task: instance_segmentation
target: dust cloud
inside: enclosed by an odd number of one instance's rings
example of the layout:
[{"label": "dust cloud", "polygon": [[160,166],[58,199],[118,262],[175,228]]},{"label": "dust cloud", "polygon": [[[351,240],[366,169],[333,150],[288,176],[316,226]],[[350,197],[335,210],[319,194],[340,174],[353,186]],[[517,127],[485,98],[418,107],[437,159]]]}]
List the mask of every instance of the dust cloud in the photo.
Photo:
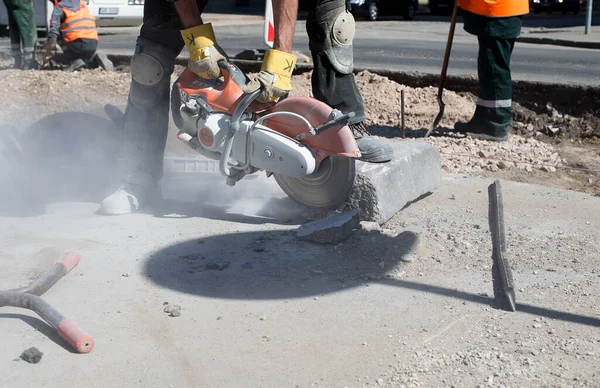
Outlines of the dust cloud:
[{"label": "dust cloud", "polygon": [[[0,129],[0,216],[15,217],[31,217],[47,214],[49,205],[60,202],[90,202],[99,204],[101,200],[119,187],[122,181],[123,147],[123,131],[107,118],[96,114],[79,112],[62,112],[46,116],[24,129],[20,129],[5,123]],[[256,222],[286,222],[300,215],[302,210],[280,190],[273,178],[267,179],[263,172],[242,180],[233,187],[226,185],[226,178],[217,173],[199,173],[171,174],[166,170],[160,185],[163,200],[141,211],[150,213],[156,216],[208,217],[218,219],[246,218]],[[177,158],[179,154],[167,151],[167,158]],[[170,128],[168,136],[176,136]]]}]

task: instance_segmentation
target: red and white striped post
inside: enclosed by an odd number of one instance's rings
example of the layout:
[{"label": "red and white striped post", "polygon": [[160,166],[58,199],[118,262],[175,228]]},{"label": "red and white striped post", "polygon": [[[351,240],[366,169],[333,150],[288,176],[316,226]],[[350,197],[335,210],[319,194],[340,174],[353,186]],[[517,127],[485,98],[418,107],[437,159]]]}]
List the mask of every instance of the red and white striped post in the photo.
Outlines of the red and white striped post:
[{"label": "red and white striped post", "polygon": [[264,35],[264,40],[267,45],[271,48],[273,48],[274,36],[274,24],[273,17],[272,0],[266,0],[265,18]]}]

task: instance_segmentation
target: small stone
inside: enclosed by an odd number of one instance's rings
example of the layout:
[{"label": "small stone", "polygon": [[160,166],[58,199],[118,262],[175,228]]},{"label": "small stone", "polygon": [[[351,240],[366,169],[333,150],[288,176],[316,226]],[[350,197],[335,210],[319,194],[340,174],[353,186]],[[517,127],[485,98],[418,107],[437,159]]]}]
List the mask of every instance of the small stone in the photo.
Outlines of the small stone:
[{"label": "small stone", "polygon": [[401,261],[406,262],[413,262],[416,260],[416,256],[412,253],[404,253],[400,258]]},{"label": "small stone", "polygon": [[535,323],[534,325],[533,323],[533,328],[534,328],[538,329],[542,327],[543,326],[539,323]]},{"label": "small stone", "polygon": [[508,165],[503,161],[499,161],[497,164],[498,168],[501,169],[507,169],[508,167]]},{"label": "small stone", "polygon": [[172,317],[179,317],[181,314],[181,306],[177,305],[166,305],[163,311],[168,314]]},{"label": "small stone", "polygon": [[587,180],[589,184],[592,184],[594,182],[593,178],[589,177],[591,178],[587,178],[589,179]]},{"label": "small stone", "polygon": [[224,319],[223,318],[222,316],[219,316],[215,319],[220,320]]},{"label": "small stone", "polygon": [[318,297],[314,297],[314,300],[318,300],[319,298]]},{"label": "small stone", "polygon": [[375,231],[381,231],[381,229],[380,225],[376,222],[365,221],[361,221],[360,224],[361,229],[368,232]]},{"label": "small stone", "polygon": [[123,272],[122,277],[129,277],[129,274],[128,273],[124,273]]},{"label": "small stone", "polygon": [[533,124],[529,123],[526,128],[528,132],[529,131],[530,132],[534,130],[534,128]]},{"label": "small stone", "polygon": [[263,316],[259,319],[262,321],[266,321],[266,317]]},{"label": "small stone", "polygon": [[487,158],[488,157],[487,152],[486,154],[483,150],[479,150],[481,151],[478,151],[477,155],[483,158]]},{"label": "small stone", "polygon": [[379,378],[377,381],[378,384],[381,385],[385,382],[384,381],[382,378]]},{"label": "small stone", "polygon": [[43,355],[43,354],[40,350],[35,347],[32,347],[22,352],[20,356],[21,359],[30,363],[36,364],[39,363]]},{"label": "small stone", "polygon": [[525,166],[525,171],[529,172],[529,173],[533,172],[533,170],[532,166],[528,164],[528,165]]}]

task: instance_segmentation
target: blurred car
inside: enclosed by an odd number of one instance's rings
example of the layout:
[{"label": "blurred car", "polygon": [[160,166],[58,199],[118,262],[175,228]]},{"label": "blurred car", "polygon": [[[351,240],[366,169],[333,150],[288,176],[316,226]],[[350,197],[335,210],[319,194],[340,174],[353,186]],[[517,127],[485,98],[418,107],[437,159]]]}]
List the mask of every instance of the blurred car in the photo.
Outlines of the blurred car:
[{"label": "blurred car", "polygon": [[532,0],[530,7],[535,14],[542,12],[546,12],[550,13],[559,11],[566,15],[569,12],[573,12],[574,14],[578,14],[580,10],[580,0]]},{"label": "blurred car", "polygon": [[455,1],[453,0],[428,0],[428,5],[431,14],[436,15],[450,15],[452,14]]},{"label": "blurred car", "polygon": [[96,17],[96,22],[97,26],[102,27],[117,26],[121,27],[132,26],[137,26],[142,25],[144,4],[144,0],[86,0],[91,13]]},{"label": "blurred car", "polygon": [[[33,0],[35,17],[36,27],[45,29],[47,25],[53,10],[53,5],[47,0]],[[8,14],[4,2],[0,7],[0,35],[5,35],[8,27]]]},{"label": "blurred car", "polygon": [[[96,23],[98,27],[111,26],[138,26],[142,24],[143,16],[144,0],[85,0],[91,12],[96,18]],[[33,0],[36,25],[39,29],[47,29],[53,9],[52,3],[47,0]],[[8,25],[8,16],[6,8],[3,3],[0,7],[0,35],[5,35]]]},{"label": "blurred car", "polygon": [[394,16],[403,15],[405,20],[414,20],[418,6],[418,0],[347,0],[347,5],[354,16],[366,16],[367,19],[371,21],[376,21],[382,16]]}]

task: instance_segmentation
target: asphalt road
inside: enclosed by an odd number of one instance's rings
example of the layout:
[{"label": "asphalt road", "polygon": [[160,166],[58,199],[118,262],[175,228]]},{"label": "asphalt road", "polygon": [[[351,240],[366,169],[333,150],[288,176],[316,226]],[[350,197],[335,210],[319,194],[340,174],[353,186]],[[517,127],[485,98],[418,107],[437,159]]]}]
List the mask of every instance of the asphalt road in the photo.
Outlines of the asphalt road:
[{"label": "asphalt road", "polygon": [[[439,74],[441,68],[449,26],[446,18],[421,17],[424,21],[405,22],[394,20],[375,22],[358,21],[355,42],[355,63],[357,67],[411,71]],[[513,78],[519,80],[532,80],[545,82],[600,85],[600,50],[580,49],[554,46],[517,43],[512,58]],[[238,26],[216,26],[215,28],[220,45],[232,56],[248,48],[267,48],[263,42],[263,26],[259,24]],[[476,74],[476,60],[478,47],[476,38],[463,31],[461,22],[457,25],[448,74]],[[109,35],[103,35],[101,45],[104,50],[132,53],[135,43],[136,27],[116,30],[104,29],[113,32]],[[303,22],[298,22],[293,48],[309,55],[308,40],[304,31]],[[532,18],[525,25],[535,26],[552,24],[562,26],[569,25],[569,19],[556,17],[543,23],[541,18]]]},{"label": "asphalt road", "polygon": [[[357,67],[363,67],[439,74],[441,68],[448,30],[448,18],[437,18],[420,15],[419,21],[407,22],[396,20],[375,22],[358,21],[355,42],[355,63]],[[517,43],[512,58],[513,78],[517,80],[531,80],[556,83],[600,85],[600,50],[580,49],[543,45]],[[215,27],[219,43],[229,55],[233,56],[248,48],[267,48],[263,41],[263,24],[250,24],[248,25],[219,25]],[[475,37],[469,35],[462,30],[462,22],[457,25],[448,74],[476,74],[478,44]],[[100,48],[109,52],[132,54],[134,49],[138,28],[103,28],[101,32]],[[526,21],[525,26],[537,27],[542,25],[563,27],[578,23],[580,18],[555,16],[543,18],[533,17]],[[304,31],[303,23],[299,21],[294,42],[294,49],[309,55],[308,40]],[[8,39],[2,39],[1,46],[8,46]]]}]

